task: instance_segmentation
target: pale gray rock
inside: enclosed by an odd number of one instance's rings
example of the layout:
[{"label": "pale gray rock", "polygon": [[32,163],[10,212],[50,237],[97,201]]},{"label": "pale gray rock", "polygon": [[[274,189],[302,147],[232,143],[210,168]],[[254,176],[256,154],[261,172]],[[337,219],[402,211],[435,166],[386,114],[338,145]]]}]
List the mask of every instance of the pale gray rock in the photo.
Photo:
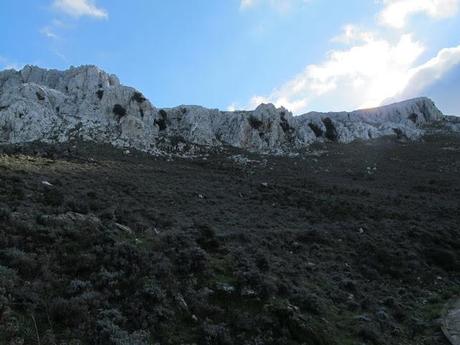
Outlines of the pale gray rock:
[{"label": "pale gray rock", "polygon": [[153,149],[155,139],[158,135],[158,129],[155,125],[157,110],[135,89],[120,85],[116,76],[110,75],[93,66],[84,66],[63,71],[47,70],[27,65],[23,70],[16,72],[11,70],[0,73],[0,142],[17,143],[34,141],[61,142],[76,138],[108,143],[121,147],[132,147],[147,151]]},{"label": "pale gray rock", "polygon": [[460,132],[460,116],[445,116],[442,121],[439,122],[438,125],[446,130],[454,132]]},{"label": "pale gray rock", "polygon": [[240,111],[232,112],[222,112],[216,109],[208,109],[197,106],[185,106],[169,109],[160,110],[164,128],[160,128],[160,133],[169,136],[179,136],[192,143],[203,145],[226,145],[250,149],[256,151],[267,151],[281,148],[294,139],[295,123],[292,114],[283,108],[277,109],[272,104],[262,104],[253,111],[249,112]]},{"label": "pale gray rock", "polygon": [[346,143],[359,139],[366,140],[388,135],[415,139],[423,135],[426,125],[445,121],[445,127],[454,130],[459,130],[457,123],[446,119],[430,99],[419,98],[378,108],[346,112],[324,113],[312,112],[296,117],[285,108],[277,108],[271,104],[262,104],[253,111],[222,111],[195,106],[183,106],[167,109],[157,109],[139,92],[133,88],[121,85],[117,77],[109,74],[94,66],[72,67],[65,71],[49,70],[27,65],[20,71],[9,70],[0,72],[0,143],[19,143],[35,141],[52,142],[62,142],[77,139],[106,143],[119,147],[129,147],[158,154],[158,143],[168,141],[181,141],[189,144],[218,147],[226,145],[261,152],[281,153],[303,148],[317,141],[331,141]]},{"label": "pale gray rock", "polygon": [[[388,135],[403,135],[409,139],[415,139],[423,134],[422,126],[429,123],[433,123],[442,119],[443,115],[436,107],[434,103],[428,98],[417,98],[411,100],[371,109],[359,110],[351,112],[339,112],[323,113],[313,112],[302,115],[297,118],[298,122],[298,128],[301,133],[308,132],[306,128],[309,127],[316,133],[316,138],[323,138],[344,143],[348,143],[357,139],[371,139]],[[308,136],[304,141],[311,139]]]}]

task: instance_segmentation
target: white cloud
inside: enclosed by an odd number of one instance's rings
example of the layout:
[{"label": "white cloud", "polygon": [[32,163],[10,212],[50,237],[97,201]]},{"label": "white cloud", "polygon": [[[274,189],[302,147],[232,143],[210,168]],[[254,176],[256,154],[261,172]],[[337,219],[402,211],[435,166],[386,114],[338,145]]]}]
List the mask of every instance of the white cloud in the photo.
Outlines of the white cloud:
[{"label": "white cloud", "polygon": [[96,6],[93,0],[54,0],[53,7],[67,14],[75,17],[88,16],[100,19],[108,19],[108,14],[106,10]]},{"label": "white cloud", "polygon": [[[273,90],[269,94],[253,96],[244,108],[253,109],[261,103],[273,103],[277,106],[283,106],[296,113],[301,113],[318,105],[331,108],[345,103],[349,109],[377,106],[388,100],[398,100],[422,95],[424,89],[447,74],[455,66],[460,65],[460,46],[440,50],[436,57],[420,65],[418,61],[426,49],[422,42],[415,39],[412,33],[389,32],[376,29],[376,31],[366,31],[353,24],[348,24],[343,29],[341,34],[332,38],[332,42],[346,45],[346,47],[330,51],[322,62],[307,65],[303,71]],[[460,0],[376,0],[384,4],[383,10],[377,16],[379,23],[394,29],[404,28],[412,15],[423,14],[438,19],[454,16],[460,7]],[[246,0],[253,6],[263,1],[268,2],[275,0]]]},{"label": "white cloud", "polygon": [[441,49],[436,56],[420,66],[415,67],[409,71],[409,77],[405,87],[397,96],[393,97],[392,101],[410,98],[412,97],[421,96],[424,90],[433,83],[445,76],[454,67],[460,64],[460,45],[455,47]]},{"label": "white cloud", "polygon": [[380,23],[387,26],[395,28],[401,28],[405,27],[409,18],[413,15],[423,13],[433,18],[439,19],[454,16],[457,12],[459,8],[459,4],[460,0],[382,0],[384,7],[382,11],[378,15]]},{"label": "white cloud", "polygon": [[[425,48],[409,34],[401,36],[399,40],[395,42],[377,38],[371,33],[356,32],[352,36],[359,40],[356,44],[343,50],[334,50],[330,52],[322,63],[309,65],[300,73],[266,96],[253,96],[248,107],[252,108],[262,102],[271,102],[278,106],[284,106],[296,113],[306,111],[310,103],[324,96],[331,100],[338,99],[346,99],[349,105],[355,107],[366,107],[375,106],[403,89],[411,76],[411,70]],[[345,38],[348,32],[345,28]]]}]

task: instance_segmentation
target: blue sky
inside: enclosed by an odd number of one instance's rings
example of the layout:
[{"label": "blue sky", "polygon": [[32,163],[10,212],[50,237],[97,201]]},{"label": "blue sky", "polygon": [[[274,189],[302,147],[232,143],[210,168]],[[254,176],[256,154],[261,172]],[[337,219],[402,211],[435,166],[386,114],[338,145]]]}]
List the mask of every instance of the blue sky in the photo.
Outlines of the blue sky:
[{"label": "blue sky", "polygon": [[0,69],[22,67],[25,63],[50,68],[66,69],[71,65],[94,64],[111,73],[117,74],[123,83],[138,88],[159,108],[182,104],[196,104],[223,109],[249,109],[264,101],[284,106],[297,114],[312,110],[350,110],[418,96],[430,96],[446,114],[460,114],[460,0],[198,0],[194,1],[178,0],[1,0],[0,5],[0,29],[4,34],[0,46]]}]

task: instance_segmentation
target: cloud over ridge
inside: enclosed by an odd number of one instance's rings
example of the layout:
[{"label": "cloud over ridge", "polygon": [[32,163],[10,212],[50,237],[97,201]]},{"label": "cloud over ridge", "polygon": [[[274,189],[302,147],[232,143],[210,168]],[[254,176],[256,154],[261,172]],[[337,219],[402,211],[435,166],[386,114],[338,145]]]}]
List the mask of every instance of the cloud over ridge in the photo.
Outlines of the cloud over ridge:
[{"label": "cloud over ridge", "polygon": [[[406,29],[412,16],[420,14],[437,19],[448,18],[457,14],[460,4],[460,0],[379,0],[381,7],[377,12],[373,30],[365,30],[353,23],[345,25],[339,35],[332,38],[331,42],[341,46],[331,50],[321,62],[307,64],[302,71],[265,95],[254,95],[244,108],[252,109],[261,103],[273,103],[277,106],[283,106],[298,114],[311,109],[312,104],[325,103],[330,99],[341,100],[351,108],[364,108],[377,106],[390,100],[395,101],[406,98],[422,96],[425,89],[438,80],[446,75],[456,66],[460,65],[460,46],[441,49],[437,51],[429,50],[424,41],[415,38],[417,32],[416,28]],[[426,52],[433,54],[428,60],[419,61]],[[242,2],[253,2],[258,0],[242,0]]]}]

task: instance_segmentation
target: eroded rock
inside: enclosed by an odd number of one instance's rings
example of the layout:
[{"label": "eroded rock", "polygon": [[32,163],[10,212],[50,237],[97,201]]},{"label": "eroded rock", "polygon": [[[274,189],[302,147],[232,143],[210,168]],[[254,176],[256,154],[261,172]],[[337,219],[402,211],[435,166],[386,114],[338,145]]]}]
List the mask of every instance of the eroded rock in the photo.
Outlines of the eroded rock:
[{"label": "eroded rock", "polygon": [[63,142],[75,139],[80,139],[111,144],[118,147],[130,147],[152,153],[159,152],[160,143],[168,142],[176,137],[189,144],[217,147],[226,145],[261,152],[283,153],[295,149],[301,149],[317,141],[328,141],[347,143],[357,139],[367,140],[387,135],[415,139],[424,134],[424,125],[445,120],[444,128],[459,130],[457,123],[446,119],[431,100],[423,97],[382,107],[351,112],[321,113],[313,112],[295,117],[288,109],[278,108],[271,104],[262,104],[253,111],[222,111],[196,106],[183,106],[167,109],[157,109],[137,90],[120,84],[118,78],[105,72],[94,66],[73,67],[65,71],[48,70],[33,66],[26,66],[20,71],[9,70],[0,72],[0,143],[19,143],[35,141],[52,142]]}]

